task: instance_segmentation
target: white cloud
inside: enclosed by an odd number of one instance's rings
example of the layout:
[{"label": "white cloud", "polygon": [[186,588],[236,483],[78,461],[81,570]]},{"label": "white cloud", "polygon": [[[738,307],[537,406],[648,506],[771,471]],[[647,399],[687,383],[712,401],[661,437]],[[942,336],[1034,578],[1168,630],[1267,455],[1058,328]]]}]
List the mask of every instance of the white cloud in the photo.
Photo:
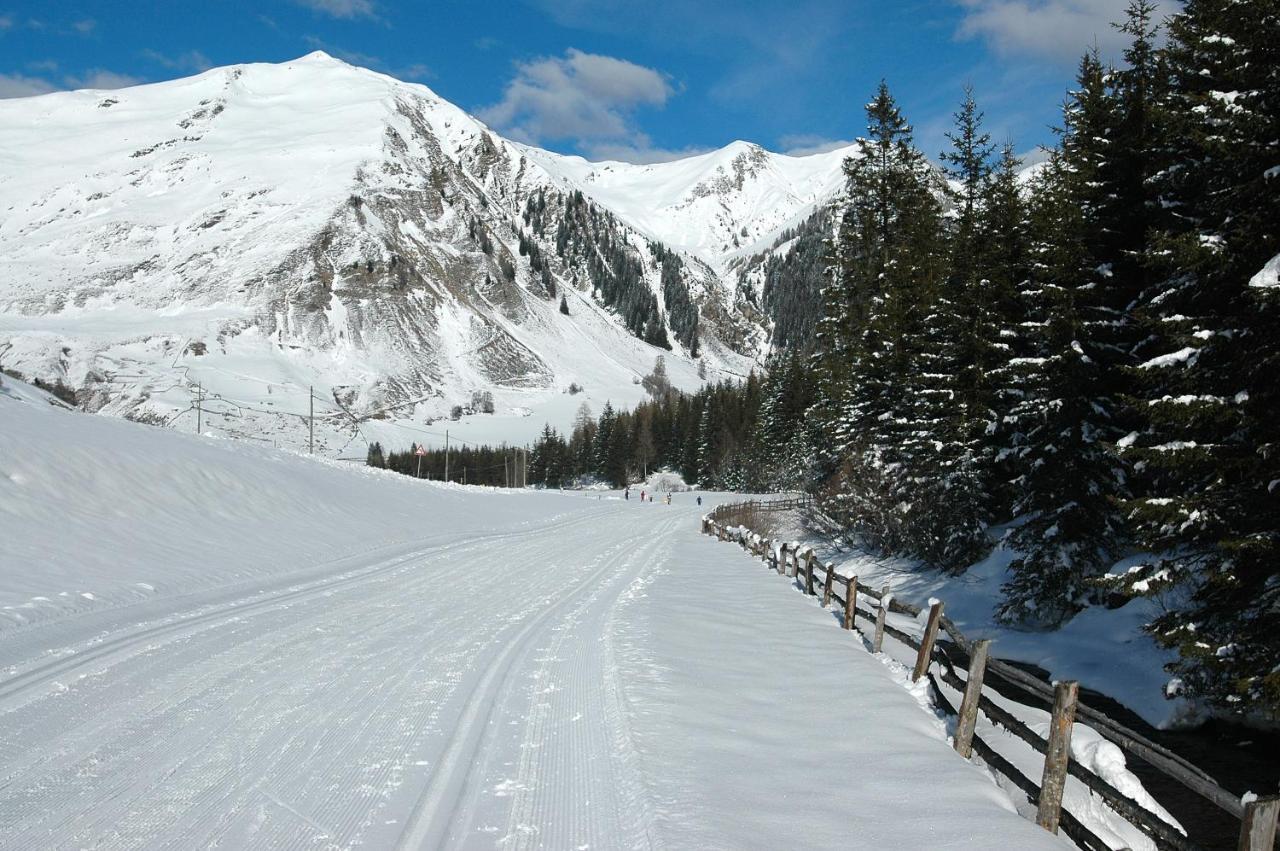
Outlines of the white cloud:
[{"label": "white cloud", "polygon": [[304,43],[316,50],[320,50],[351,65],[366,68],[384,73],[401,80],[418,81],[434,77],[434,73],[430,67],[422,63],[414,63],[404,66],[391,66],[379,56],[345,49],[331,45],[315,35],[307,35],[303,37]]},{"label": "white cloud", "polygon": [[788,134],[780,137],[778,141],[783,153],[790,156],[805,156],[826,153],[855,144],[853,140],[843,139],[832,139],[814,134]]},{"label": "white cloud", "polygon": [[1,32],[14,28],[14,19],[9,15],[0,15],[0,32]]},{"label": "white cloud", "polygon": [[95,31],[97,24],[96,20],[86,18],[72,23],[72,28],[78,33],[82,35],[90,35]]},{"label": "white cloud", "polygon": [[99,89],[106,90],[124,88],[140,84],[143,80],[137,77],[101,69],[93,69],[80,76],[67,76],[65,80],[68,87],[76,89]]},{"label": "white cloud", "polygon": [[152,49],[144,49],[141,54],[152,61],[166,68],[173,70],[187,70],[201,72],[213,67],[212,63],[201,51],[193,50],[173,56],[167,55]]},{"label": "white cloud", "polygon": [[518,139],[533,143],[548,139],[570,139],[592,142],[625,142],[639,149],[648,145],[632,124],[632,113],[641,106],[662,107],[675,91],[666,75],[657,70],[612,57],[569,49],[564,57],[548,57],[517,65],[516,75],[507,85],[501,102],[479,111],[482,119]]},{"label": "white cloud", "polygon": [[1129,0],[958,0],[966,10],[957,33],[960,38],[980,38],[1000,54],[1042,57],[1057,61],[1071,61],[1096,44],[1104,54],[1116,54],[1128,38],[1110,25],[1122,20]]},{"label": "white cloud", "polygon": [[587,143],[583,145],[583,154],[591,161],[618,161],[639,164],[648,164],[673,161],[709,152],[714,148],[693,146],[677,149],[666,149],[652,146],[648,137],[639,133],[635,139],[625,142],[601,142]]},{"label": "white cloud", "polygon": [[335,18],[350,19],[360,17],[376,17],[372,0],[294,0],[299,4],[315,11]]},{"label": "white cloud", "polygon": [[39,78],[20,75],[14,75],[0,74],[0,99],[24,97],[42,94],[54,91],[55,87],[47,81]]}]

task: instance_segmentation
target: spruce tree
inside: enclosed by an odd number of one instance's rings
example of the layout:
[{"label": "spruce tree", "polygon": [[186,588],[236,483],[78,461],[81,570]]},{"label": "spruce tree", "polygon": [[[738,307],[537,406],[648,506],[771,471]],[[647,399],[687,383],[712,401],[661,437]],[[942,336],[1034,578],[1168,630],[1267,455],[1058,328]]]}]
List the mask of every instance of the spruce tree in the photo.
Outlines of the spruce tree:
[{"label": "spruce tree", "polygon": [[1190,1],[1169,24],[1168,87],[1156,109],[1162,168],[1155,177],[1161,208],[1169,212],[1151,252],[1151,271],[1156,280],[1140,304],[1151,339],[1137,373],[1142,383],[1141,428],[1126,441],[1126,456],[1144,482],[1144,494],[1127,505],[1140,542],[1153,555],[1118,581],[1131,592],[1159,595],[1165,612],[1148,627],[1159,641],[1180,651],[1170,670],[1176,687],[1230,711],[1280,715],[1280,405],[1280,349],[1276,278],[1280,248],[1280,167],[1280,11],[1273,2]]},{"label": "spruce tree", "polygon": [[1002,621],[1041,627],[1056,626],[1086,606],[1095,590],[1092,583],[1114,560],[1123,539],[1123,527],[1115,501],[1126,494],[1124,473],[1107,442],[1116,440],[1115,401],[1106,395],[1104,376],[1112,319],[1102,301],[1108,270],[1097,260],[1105,189],[1098,177],[1107,165],[1111,112],[1103,68],[1095,53],[1082,58],[1077,84],[1065,107],[1061,143],[1037,181],[1033,211],[1033,270],[1024,292],[1036,322],[1030,330],[1032,353],[1018,360],[1021,399],[1008,415],[1016,428],[1013,438],[1017,468],[1015,512],[1024,518],[1006,539],[1020,554],[1012,563],[997,614]]},{"label": "spruce tree", "polygon": [[887,550],[903,550],[909,546],[908,520],[915,497],[911,492],[928,447],[912,435],[925,417],[920,379],[923,324],[937,292],[944,265],[941,238],[941,181],[913,142],[911,128],[902,115],[884,82],[867,108],[868,138],[858,140],[858,152],[845,162],[847,198],[835,247],[832,279],[825,291],[820,352],[815,361],[819,377],[819,400],[816,407],[826,444],[841,467],[826,501],[828,510],[859,530],[872,544]]},{"label": "spruce tree", "polygon": [[951,570],[959,570],[981,557],[987,546],[985,529],[990,520],[989,482],[993,455],[985,438],[995,418],[992,387],[988,378],[1004,357],[999,336],[1000,322],[985,273],[988,256],[983,209],[993,169],[991,137],[982,130],[982,116],[968,86],[952,132],[947,134],[952,148],[941,155],[947,174],[959,187],[952,193],[955,212],[947,237],[947,273],[924,323],[920,363],[918,414],[911,438],[919,456],[914,481],[914,517],[910,524],[916,552],[932,563]]}]

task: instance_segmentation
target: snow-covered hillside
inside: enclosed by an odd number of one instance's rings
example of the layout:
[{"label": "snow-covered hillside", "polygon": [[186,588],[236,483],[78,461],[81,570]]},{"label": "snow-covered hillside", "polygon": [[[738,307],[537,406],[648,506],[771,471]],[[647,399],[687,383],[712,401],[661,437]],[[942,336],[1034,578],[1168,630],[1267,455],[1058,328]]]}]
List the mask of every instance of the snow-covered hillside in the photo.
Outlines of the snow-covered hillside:
[{"label": "snow-covered hillside", "polygon": [[[113,91],[68,92],[0,102],[0,365],[31,376],[68,381],[90,409],[186,427],[197,398],[212,394],[215,414],[200,424],[219,432],[300,445],[311,386],[330,425],[323,444],[364,443],[354,421],[375,415],[382,433],[397,422],[419,427],[487,389],[495,396],[495,418],[456,426],[467,437],[524,440],[546,420],[564,428],[581,402],[631,404],[641,396],[634,382],[664,352],[676,386],[696,386],[699,365],[712,376],[745,374],[769,344],[759,311],[739,303],[732,259],[769,243],[836,190],[843,152],[794,159],[739,142],[713,153],[661,165],[593,164],[507,141],[421,85],[409,84],[315,53],[289,63],[228,66],[185,79]],[[593,207],[591,229],[566,232],[578,191]],[[639,340],[644,311],[654,314],[671,352]],[[599,283],[616,279],[622,259],[641,293],[609,294]],[[608,255],[616,266],[596,271],[587,260]],[[664,267],[664,246],[684,258]],[[565,396],[571,383],[587,389],[583,396]]]},{"label": "snow-covered hillside", "polygon": [[[617,494],[565,494],[467,489],[54,408],[43,394],[6,379],[0,401],[0,495],[0,826],[6,847],[373,847],[438,848],[836,847],[1069,848],[1022,817],[982,768],[958,758],[947,743],[945,725],[904,686],[905,673],[878,660],[799,594],[788,593],[736,549],[698,534],[699,508],[687,494],[669,504],[619,500]],[[852,725],[858,735],[808,735],[788,719],[807,706]]]},{"label": "snow-covered hillside", "polygon": [[723,274],[735,259],[764,249],[786,228],[795,226],[820,205],[830,200],[843,186],[842,161],[854,151],[852,146],[814,155],[795,157],[770,152],[752,143],[736,141],[719,150],[666,163],[643,165],[613,162],[597,163],[530,149],[530,155],[555,173],[564,175],[577,186],[632,225],[672,247],[693,254]]}]

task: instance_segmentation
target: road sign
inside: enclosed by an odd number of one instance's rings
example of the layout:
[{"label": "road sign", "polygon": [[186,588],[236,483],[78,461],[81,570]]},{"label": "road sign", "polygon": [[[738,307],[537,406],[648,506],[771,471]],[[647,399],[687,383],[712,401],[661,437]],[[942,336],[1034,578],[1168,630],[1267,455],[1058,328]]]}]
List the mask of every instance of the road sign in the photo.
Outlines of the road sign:
[{"label": "road sign", "polygon": [[424,446],[419,446],[415,451],[415,456],[426,456],[428,453]]}]

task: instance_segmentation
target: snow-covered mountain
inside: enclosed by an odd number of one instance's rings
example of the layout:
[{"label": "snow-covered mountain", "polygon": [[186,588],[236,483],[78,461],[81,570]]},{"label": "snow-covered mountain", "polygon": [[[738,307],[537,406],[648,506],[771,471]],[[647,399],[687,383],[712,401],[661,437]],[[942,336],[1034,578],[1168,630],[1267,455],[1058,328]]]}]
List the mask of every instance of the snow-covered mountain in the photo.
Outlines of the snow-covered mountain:
[{"label": "snow-covered mountain", "polygon": [[486,390],[495,396],[495,417],[469,417],[456,427],[474,439],[525,439],[546,420],[563,428],[581,402],[631,404],[642,394],[635,382],[662,353],[677,386],[696,385],[700,372],[743,375],[768,347],[768,322],[753,294],[738,292],[737,265],[768,247],[838,190],[843,151],[796,159],[738,141],[716,152],[658,165],[591,163],[511,142],[427,89],[314,53],[289,63],[231,66],[179,80],[113,91],[78,91],[0,102],[0,365],[27,375],[68,382],[88,408],[185,427],[199,398],[203,429],[295,443],[306,436],[309,387],[317,387],[322,447],[441,417]]}]

